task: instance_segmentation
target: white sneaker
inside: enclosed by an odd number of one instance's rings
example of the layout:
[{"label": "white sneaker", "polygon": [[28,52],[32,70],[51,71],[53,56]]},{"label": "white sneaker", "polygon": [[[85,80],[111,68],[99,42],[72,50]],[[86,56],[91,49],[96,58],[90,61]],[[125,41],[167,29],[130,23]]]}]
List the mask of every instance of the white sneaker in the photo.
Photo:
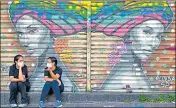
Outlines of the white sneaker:
[{"label": "white sneaker", "polygon": [[10,104],[10,107],[17,107],[19,105],[15,104]]},{"label": "white sneaker", "polygon": [[26,107],[28,105],[26,104],[19,104],[18,107]]}]

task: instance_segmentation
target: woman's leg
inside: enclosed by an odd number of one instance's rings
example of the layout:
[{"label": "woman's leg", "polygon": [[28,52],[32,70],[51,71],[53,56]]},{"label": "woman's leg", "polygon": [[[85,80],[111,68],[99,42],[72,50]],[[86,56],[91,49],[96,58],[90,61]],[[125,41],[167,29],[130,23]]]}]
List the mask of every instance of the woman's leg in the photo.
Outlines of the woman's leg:
[{"label": "woman's leg", "polygon": [[60,87],[58,85],[58,81],[54,80],[52,83],[52,88],[54,93],[56,97],[56,100],[62,101],[61,100]]},{"label": "woman's leg", "polygon": [[52,84],[52,82],[47,81],[44,85],[44,87],[43,87],[40,99],[40,101],[44,101],[44,100],[50,89]]},{"label": "woman's leg", "polygon": [[60,93],[64,92],[64,85],[61,80],[61,85],[59,86],[60,88]]},{"label": "woman's leg", "polygon": [[9,100],[10,104],[16,104],[16,100],[17,92],[17,82],[11,82],[9,87],[10,89],[10,99]]},{"label": "woman's leg", "polygon": [[18,89],[21,94],[21,104],[27,104],[28,102],[26,90],[26,86],[24,82],[18,82]]}]

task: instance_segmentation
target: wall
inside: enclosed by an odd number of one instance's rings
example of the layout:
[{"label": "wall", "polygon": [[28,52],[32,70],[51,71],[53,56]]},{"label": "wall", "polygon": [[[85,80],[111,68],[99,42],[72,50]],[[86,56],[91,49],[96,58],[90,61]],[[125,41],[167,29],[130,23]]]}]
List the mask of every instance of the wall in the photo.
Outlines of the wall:
[{"label": "wall", "polygon": [[165,91],[169,92],[175,90],[175,16],[175,1],[171,0],[167,1],[163,0],[142,0],[138,1],[128,0],[118,0],[109,2],[105,1],[79,1],[59,2],[54,0],[48,1],[33,1],[17,0],[13,1],[9,0],[1,0],[1,81],[1,90],[8,90],[9,78],[8,76],[9,66],[13,64],[13,57],[18,54],[25,56],[25,64],[27,65],[30,76],[30,81],[32,86],[31,91],[40,91],[42,88],[44,83],[43,76],[43,70],[46,66],[47,58],[54,55],[58,60],[58,65],[62,68],[63,72],[62,79],[65,86],[65,91],[109,91],[126,92],[126,87],[131,87],[134,92],[152,92]]}]

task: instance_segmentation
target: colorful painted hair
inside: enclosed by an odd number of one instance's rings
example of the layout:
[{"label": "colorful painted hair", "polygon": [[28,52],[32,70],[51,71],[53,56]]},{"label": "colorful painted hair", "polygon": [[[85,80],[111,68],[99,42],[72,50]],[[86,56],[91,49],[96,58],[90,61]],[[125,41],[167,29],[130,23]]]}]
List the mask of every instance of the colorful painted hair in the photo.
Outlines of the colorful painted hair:
[{"label": "colorful painted hair", "polygon": [[9,12],[12,23],[15,25],[18,20],[24,15],[29,15],[38,20],[44,25],[50,29],[53,34],[60,35],[66,35],[73,34],[77,32],[82,30],[84,27],[84,26],[80,24],[83,23],[85,21],[85,17],[84,17],[86,13],[85,11],[81,13],[77,13],[76,10],[70,8],[70,6],[73,7],[78,8],[82,10],[86,10],[84,8],[78,5],[71,3],[58,2],[58,3],[54,1],[29,1],[19,0],[15,0],[10,6]]},{"label": "colorful painted hair", "polygon": [[[123,37],[134,27],[139,24],[147,20],[157,19],[167,28],[172,21],[173,17],[173,13],[165,0],[141,0],[139,1],[127,0],[119,2],[95,2],[85,1],[77,2],[79,1],[61,2],[56,2],[56,0],[52,0],[50,1],[46,0],[41,2],[33,1],[28,2],[23,0],[15,0],[10,6],[9,12],[11,20],[14,26],[18,19],[24,15],[29,15],[40,21],[43,24],[50,29],[53,34],[62,35],[67,35],[76,33],[82,30],[87,26],[86,22],[91,22],[91,27],[97,31],[102,31],[107,35]],[[91,9],[91,15],[87,14]]]}]

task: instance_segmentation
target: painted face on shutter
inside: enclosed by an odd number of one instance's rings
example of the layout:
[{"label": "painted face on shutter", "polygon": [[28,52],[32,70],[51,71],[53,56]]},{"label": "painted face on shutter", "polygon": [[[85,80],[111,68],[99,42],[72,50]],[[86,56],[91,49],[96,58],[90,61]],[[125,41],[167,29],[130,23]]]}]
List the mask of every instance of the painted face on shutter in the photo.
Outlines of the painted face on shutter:
[{"label": "painted face on shutter", "polygon": [[20,42],[21,46],[23,46],[25,48],[26,52],[30,54],[31,56],[35,56],[36,57],[41,56],[41,54],[45,52],[48,47],[50,35],[50,30],[37,20],[32,17],[28,16],[29,15],[25,15],[21,17],[17,22],[15,26],[16,26],[16,30],[18,34],[18,38]]},{"label": "painted face on shutter", "polygon": [[161,41],[161,36],[164,31],[164,27],[162,23],[160,21],[156,20],[149,20],[147,21],[146,21],[138,25],[130,31],[130,41],[132,41],[132,50],[137,57],[141,59],[147,59],[148,57],[149,56],[154,52],[159,45]]}]

